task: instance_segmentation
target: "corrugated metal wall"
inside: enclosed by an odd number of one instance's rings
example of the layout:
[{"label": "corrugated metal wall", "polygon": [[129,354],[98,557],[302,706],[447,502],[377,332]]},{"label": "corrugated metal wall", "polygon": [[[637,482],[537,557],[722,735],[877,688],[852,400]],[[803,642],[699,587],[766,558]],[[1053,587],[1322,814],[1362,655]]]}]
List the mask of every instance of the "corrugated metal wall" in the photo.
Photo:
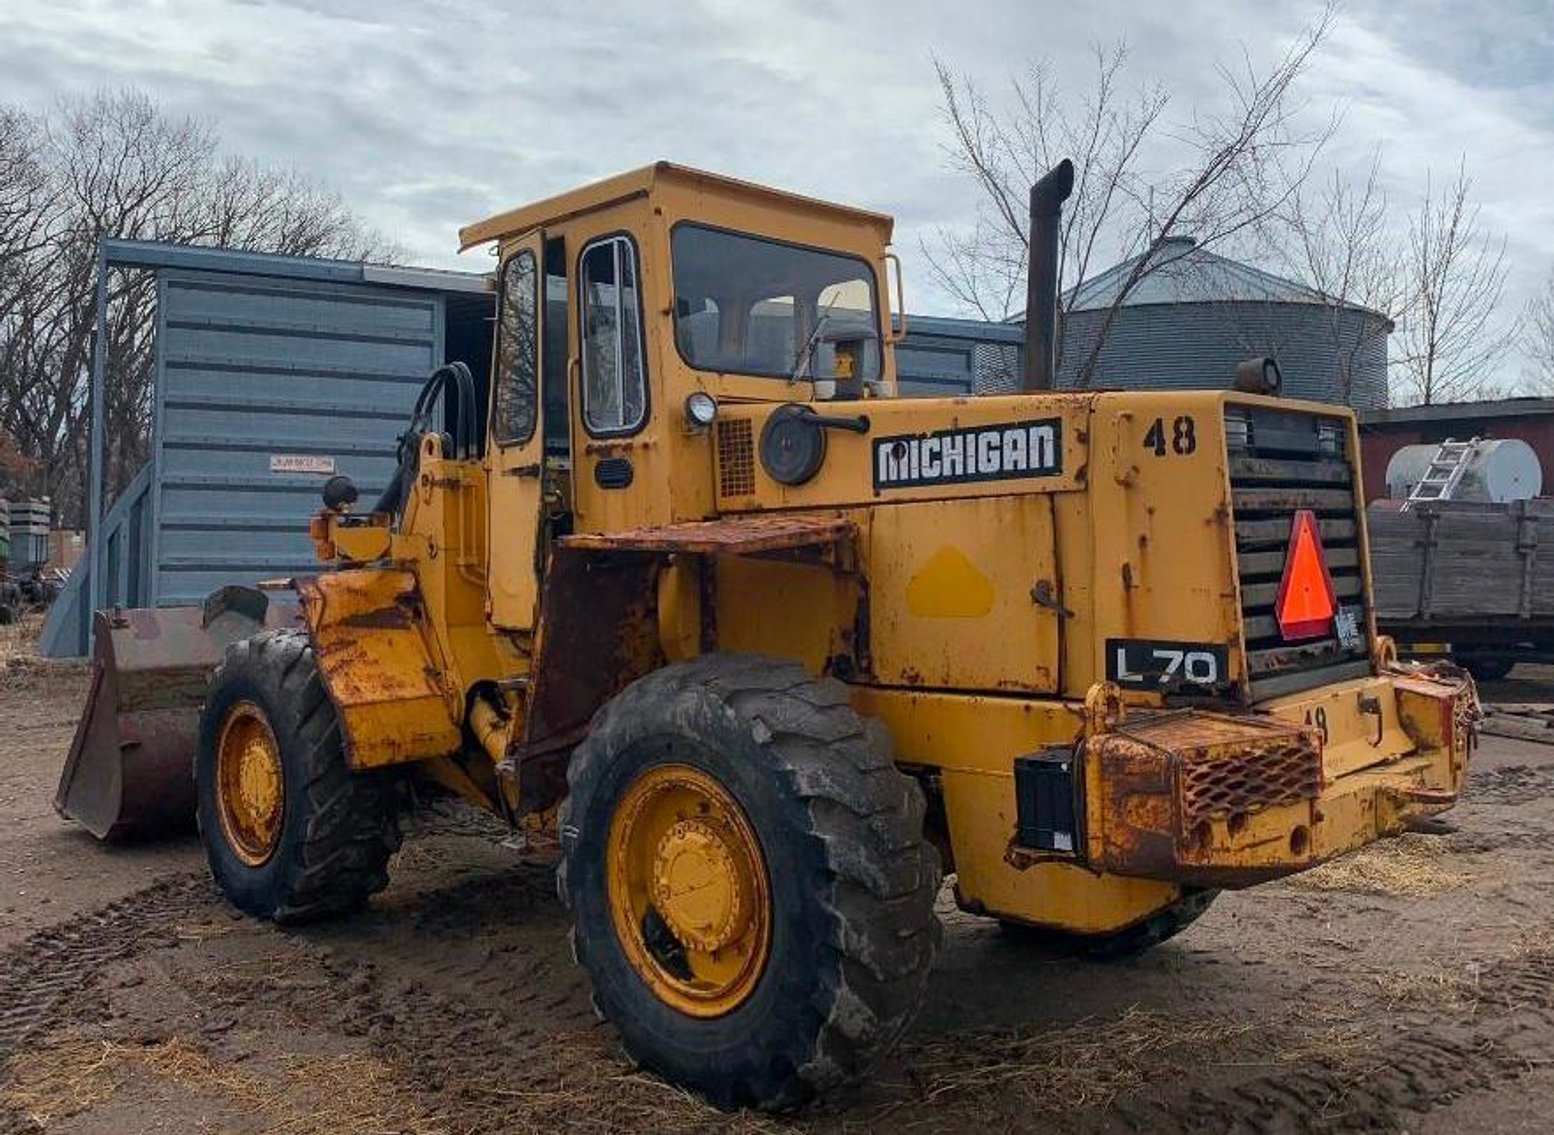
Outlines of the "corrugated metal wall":
[{"label": "corrugated metal wall", "polygon": [[925,397],[1012,391],[1019,376],[1023,328],[1007,324],[992,324],[974,320],[914,316],[908,319],[907,336],[895,347],[899,390],[904,396]]},{"label": "corrugated metal wall", "polygon": [[[1216,302],[1132,306],[1120,309],[1111,325],[1091,387],[1201,388],[1230,386],[1237,364],[1251,357],[1271,354],[1279,363],[1287,396],[1339,402],[1336,386],[1341,362],[1347,362],[1353,378],[1349,404],[1362,409],[1384,407],[1387,401],[1386,325],[1377,316],[1355,309],[1338,312],[1312,304]],[[1058,384],[1070,387],[1102,330],[1105,311],[1074,311],[1065,322]]]},{"label": "corrugated metal wall", "polygon": [[393,444],[426,377],[443,359],[443,298],[437,294],[311,281],[165,270],[159,286],[159,364],[152,499],[152,602],[161,605],[197,602],[222,583],[316,571],[306,523],[317,507],[325,472],[296,470],[334,468],[353,477],[367,502],[377,497],[393,473]]}]

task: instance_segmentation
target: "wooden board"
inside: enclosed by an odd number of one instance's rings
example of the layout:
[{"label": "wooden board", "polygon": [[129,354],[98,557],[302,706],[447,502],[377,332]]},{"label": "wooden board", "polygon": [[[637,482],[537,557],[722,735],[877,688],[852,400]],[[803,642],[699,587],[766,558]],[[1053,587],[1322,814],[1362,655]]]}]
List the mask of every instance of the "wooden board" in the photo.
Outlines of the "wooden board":
[{"label": "wooden board", "polygon": [[1383,624],[1458,623],[1479,619],[1500,622],[1554,622],[1554,500],[1543,499],[1504,505],[1454,503],[1421,507],[1407,512],[1374,506],[1366,513],[1378,620]]}]

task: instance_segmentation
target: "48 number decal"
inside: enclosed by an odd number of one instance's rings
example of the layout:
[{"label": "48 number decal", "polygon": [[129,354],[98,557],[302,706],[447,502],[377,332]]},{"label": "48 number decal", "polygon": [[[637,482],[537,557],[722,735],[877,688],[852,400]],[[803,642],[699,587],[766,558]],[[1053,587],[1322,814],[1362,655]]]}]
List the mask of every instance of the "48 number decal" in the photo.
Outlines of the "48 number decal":
[{"label": "48 number decal", "polygon": [[1168,428],[1163,418],[1156,418],[1145,435],[1144,444],[1158,457],[1166,456],[1168,451],[1181,456],[1191,455],[1197,448],[1195,421],[1190,415],[1183,415],[1175,418]]}]

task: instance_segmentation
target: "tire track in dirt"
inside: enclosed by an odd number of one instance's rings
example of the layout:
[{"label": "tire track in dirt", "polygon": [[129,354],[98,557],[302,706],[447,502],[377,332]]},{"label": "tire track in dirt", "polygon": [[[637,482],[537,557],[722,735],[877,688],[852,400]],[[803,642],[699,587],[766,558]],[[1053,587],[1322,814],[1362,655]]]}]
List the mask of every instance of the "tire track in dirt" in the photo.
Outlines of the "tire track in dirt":
[{"label": "tire track in dirt", "polygon": [[[0,952],[0,1070],[30,1038],[65,1021],[64,1009],[87,989],[105,966],[177,942],[176,928],[180,919],[209,913],[218,899],[207,876],[191,872],[163,879],[111,903],[36,932]],[[0,1107],[0,1135],[31,1135],[43,1129],[31,1119],[7,1107]]]},{"label": "tire track in dirt", "polygon": [[1472,1013],[1453,1013],[1448,1021],[1388,1035],[1369,1056],[1342,1062],[1327,1059],[1216,1088],[1188,1087],[1156,1099],[1131,1099],[1118,1104],[1111,1127],[1118,1130],[1263,1135],[1298,1132],[1364,1132],[1405,1130],[1407,1113],[1421,1113],[1509,1081],[1554,1058],[1554,952],[1525,954],[1491,965],[1482,972]]},{"label": "tire track in dirt", "polygon": [[1505,765],[1471,770],[1464,800],[1467,804],[1480,803],[1519,805],[1554,798],[1554,766]]},{"label": "tire track in dirt", "polygon": [[121,899],[39,931],[0,952],[0,1060],[7,1058],[35,1033],[58,1020],[59,1010],[82,990],[105,965],[162,946],[177,944],[176,928],[179,918],[209,913],[219,900],[206,875],[191,872],[162,879]]}]

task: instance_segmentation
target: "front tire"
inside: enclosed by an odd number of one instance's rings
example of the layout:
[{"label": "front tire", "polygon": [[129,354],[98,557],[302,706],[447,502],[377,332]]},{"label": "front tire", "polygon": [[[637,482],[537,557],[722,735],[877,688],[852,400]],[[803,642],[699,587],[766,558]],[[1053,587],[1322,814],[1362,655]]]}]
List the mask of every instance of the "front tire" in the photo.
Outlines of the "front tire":
[{"label": "front tire", "polygon": [[249,914],[281,922],[297,922],[351,910],[387,884],[387,862],[400,843],[393,779],[382,771],[355,773],[346,763],[336,711],[323,686],[306,632],[276,629],[232,644],[210,682],[200,725],[200,744],[195,767],[198,823],[213,876],[231,902]]},{"label": "front tire", "polygon": [[798,665],[754,656],[714,654],[664,668],[633,684],[600,712],[569,766],[570,793],[561,812],[563,857],[557,885],[574,917],[574,952],[593,980],[596,1005],[637,1061],[723,1106],[789,1107],[862,1076],[902,1033],[919,1006],[941,933],[933,908],[940,878],[937,855],[923,837],[924,799],[918,786],[894,767],[885,730],[854,713],[841,682],[810,679]]}]

